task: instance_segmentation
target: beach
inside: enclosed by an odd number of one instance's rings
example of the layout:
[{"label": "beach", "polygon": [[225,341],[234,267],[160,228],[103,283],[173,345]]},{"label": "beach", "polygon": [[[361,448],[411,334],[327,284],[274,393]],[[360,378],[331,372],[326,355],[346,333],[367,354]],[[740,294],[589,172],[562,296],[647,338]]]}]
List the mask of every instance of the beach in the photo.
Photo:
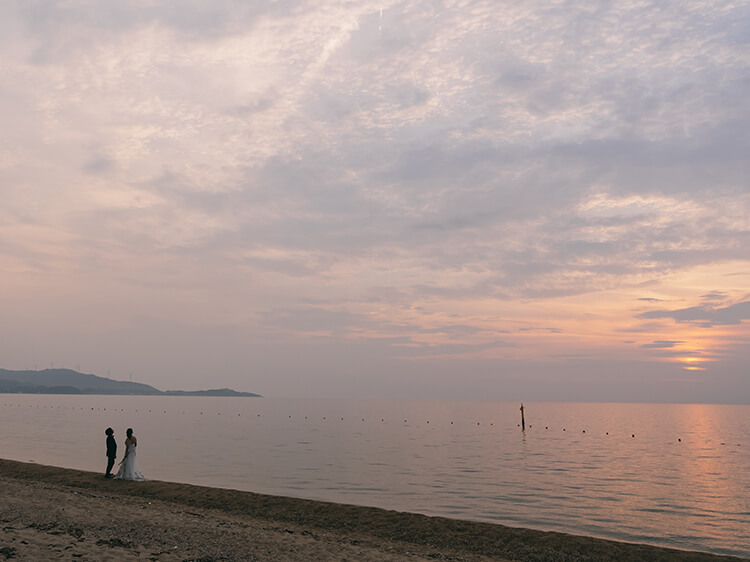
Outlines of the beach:
[{"label": "beach", "polygon": [[682,560],[699,561],[740,560],[735,558],[569,535],[355,506],[160,481],[130,482],[107,479],[97,473],[0,459],[0,518],[3,530],[0,541],[0,560],[130,560],[143,559],[163,561],[265,560],[440,560],[468,561],[491,560]]}]

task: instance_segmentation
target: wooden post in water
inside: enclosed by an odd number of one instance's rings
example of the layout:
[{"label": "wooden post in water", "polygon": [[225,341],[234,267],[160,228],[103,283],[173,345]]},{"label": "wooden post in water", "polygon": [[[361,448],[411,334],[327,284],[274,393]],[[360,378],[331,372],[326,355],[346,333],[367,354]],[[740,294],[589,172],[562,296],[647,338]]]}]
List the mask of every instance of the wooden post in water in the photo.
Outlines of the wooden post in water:
[{"label": "wooden post in water", "polygon": [[522,402],[520,407],[521,417],[521,421],[522,431],[525,431],[525,426],[524,411],[524,407]]}]

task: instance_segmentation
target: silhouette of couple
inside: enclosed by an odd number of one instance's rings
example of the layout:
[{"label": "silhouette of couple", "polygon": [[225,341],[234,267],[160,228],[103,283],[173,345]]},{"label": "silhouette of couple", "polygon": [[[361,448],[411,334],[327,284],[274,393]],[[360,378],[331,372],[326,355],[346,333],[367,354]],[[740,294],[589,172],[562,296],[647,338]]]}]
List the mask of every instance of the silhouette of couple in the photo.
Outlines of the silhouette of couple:
[{"label": "silhouette of couple", "polygon": [[114,430],[110,427],[105,430],[107,437],[106,441],[108,462],[105,477],[108,478],[114,478],[124,480],[143,481],[147,480],[141,471],[136,459],[136,452],[137,440],[131,428],[128,428],[126,432],[125,449],[126,447],[125,455],[119,464],[119,468],[117,474],[113,475],[111,471],[114,465],[117,454],[117,445],[114,436]]}]

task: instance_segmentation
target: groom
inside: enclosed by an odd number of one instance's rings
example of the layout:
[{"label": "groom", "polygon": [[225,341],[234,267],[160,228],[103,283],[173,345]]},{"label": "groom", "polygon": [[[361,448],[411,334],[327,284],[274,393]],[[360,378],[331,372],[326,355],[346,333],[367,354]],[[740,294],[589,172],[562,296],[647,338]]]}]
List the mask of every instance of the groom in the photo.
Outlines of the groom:
[{"label": "groom", "polygon": [[110,427],[106,429],[105,434],[107,435],[106,444],[107,450],[106,455],[108,459],[107,470],[106,468],[105,478],[111,478],[114,476],[111,472],[115,462],[116,456],[117,445],[114,436],[114,430]]}]

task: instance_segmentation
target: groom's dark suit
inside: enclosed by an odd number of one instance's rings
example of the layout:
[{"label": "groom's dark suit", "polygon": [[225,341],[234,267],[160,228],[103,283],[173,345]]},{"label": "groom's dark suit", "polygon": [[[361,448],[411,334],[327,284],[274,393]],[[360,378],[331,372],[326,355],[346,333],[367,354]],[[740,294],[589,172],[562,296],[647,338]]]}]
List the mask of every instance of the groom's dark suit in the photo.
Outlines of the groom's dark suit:
[{"label": "groom's dark suit", "polygon": [[106,442],[108,462],[107,466],[106,475],[110,475],[115,462],[117,446],[114,436],[111,434],[107,436]]}]

